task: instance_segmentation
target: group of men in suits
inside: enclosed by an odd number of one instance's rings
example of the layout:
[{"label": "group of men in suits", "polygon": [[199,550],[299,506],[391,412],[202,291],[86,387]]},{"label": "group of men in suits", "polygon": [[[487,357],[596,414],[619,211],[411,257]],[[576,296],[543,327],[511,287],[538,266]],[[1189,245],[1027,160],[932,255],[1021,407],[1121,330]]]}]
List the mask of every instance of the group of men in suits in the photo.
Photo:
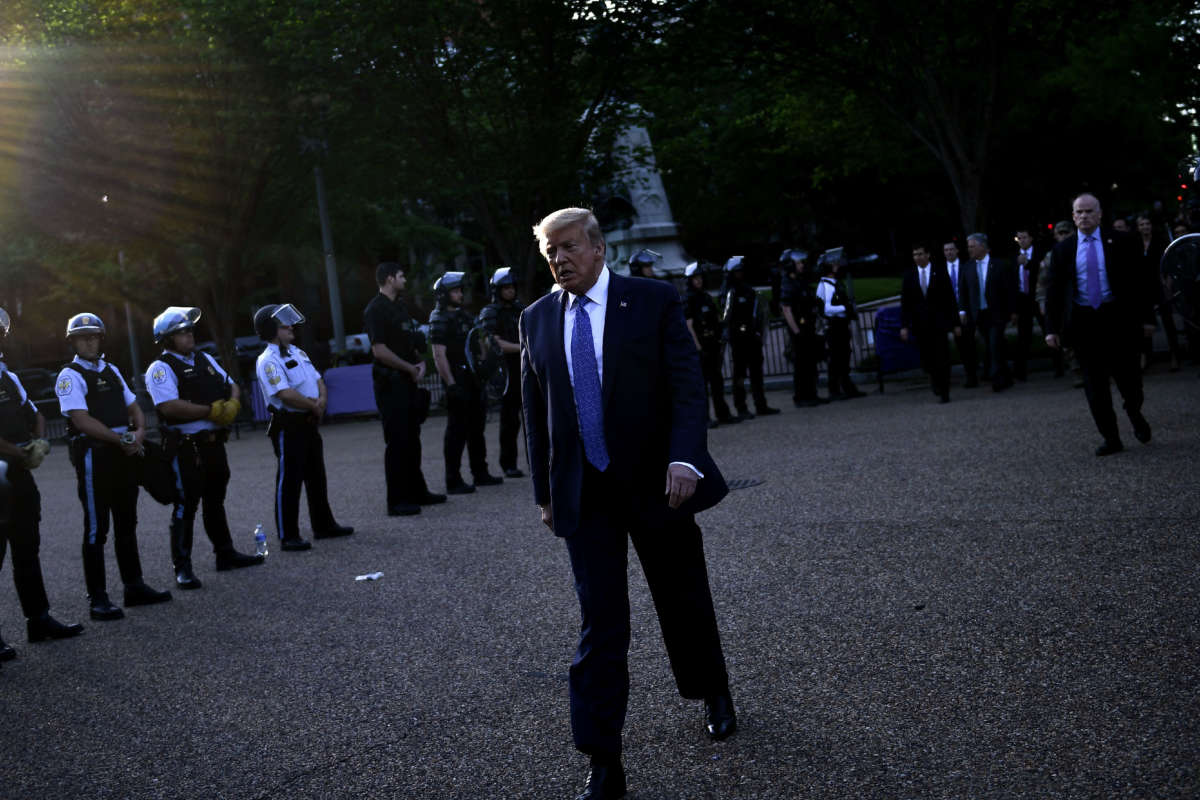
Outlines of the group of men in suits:
[{"label": "group of men in suits", "polygon": [[[1040,259],[1028,230],[1019,231],[1017,237],[1019,248],[1016,263],[993,256],[987,234],[974,232],[967,237],[968,259],[961,259],[956,241],[943,244],[944,264],[933,264],[929,246],[921,242],[912,246],[914,266],[904,276],[901,295],[901,339],[908,341],[914,338],[921,354],[922,367],[930,374],[932,387],[942,403],[949,402],[949,378],[950,356],[947,336],[952,332],[964,367],[966,388],[978,387],[982,356],[982,377],[991,381],[993,390],[1000,393],[1026,377],[1033,319],[1042,319],[1035,295]],[[1005,333],[1010,324],[1018,329],[1017,349],[1010,355]]]},{"label": "group of men in suits", "polygon": [[[1060,238],[1051,252],[1045,282],[1045,314],[1035,297],[1045,253],[1039,252],[1028,229],[1016,231],[1017,254],[1014,262],[992,257],[987,236],[976,232],[967,237],[968,260],[960,260],[956,243],[944,244],[944,264],[932,264],[928,246],[920,242],[912,248],[914,265],[904,276],[901,295],[901,339],[915,341],[939,402],[949,402],[949,334],[953,332],[966,374],[965,387],[978,386],[977,332],[982,345],[982,375],[991,380],[994,391],[1003,391],[1026,377],[1033,322],[1037,320],[1055,357],[1056,374],[1062,375],[1062,347],[1071,347],[1079,360],[1090,411],[1104,440],[1095,452],[1102,457],[1123,450],[1109,388],[1110,378],[1122,395],[1135,437],[1143,443],[1150,441],[1151,429],[1141,412],[1144,397],[1138,356],[1143,340],[1154,332],[1155,272],[1140,268],[1140,253],[1133,238],[1118,231],[1100,233],[1101,205],[1095,196],[1086,192],[1073,200],[1072,212],[1077,232]],[[1010,369],[1006,330],[1010,324],[1016,327],[1016,345]]]}]

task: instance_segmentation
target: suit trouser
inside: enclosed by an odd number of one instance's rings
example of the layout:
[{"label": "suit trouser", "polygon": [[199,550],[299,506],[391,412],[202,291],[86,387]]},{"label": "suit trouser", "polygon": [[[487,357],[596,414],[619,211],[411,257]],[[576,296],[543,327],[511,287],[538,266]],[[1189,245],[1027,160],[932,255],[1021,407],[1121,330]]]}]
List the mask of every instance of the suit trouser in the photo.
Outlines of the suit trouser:
[{"label": "suit trouser", "polygon": [[[171,519],[171,553],[174,567],[190,566],[195,516],[198,509],[202,511],[204,528],[215,553],[228,552],[234,549],[224,506],[230,472],[224,443],[219,438],[208,441],[188,436],[179,441],[172,465],[176,480],[176,496]],[[224,436],[222,431],[215,435]]]},{"label": "suit trouser", "polygon": [[136,538],[138,486],[135,456],[127,456],[117,446],[99,443],[83,437],[72,443],[77,479],[78,494],[83,510],[83,532],[82,555],[85,581],[89,597],[96,598],[107,595],[104,550],[109,528],[109,517],[111,513],[116,558],[122,581],[127,585],[138,582],[143,578]]},{"label": "suit trouser", "polygon": [[711,401],[714,415],[718,420],[723,421],[730,419],[732,415],[724,397],[724,378],[722,374],[723,358],[723,347],[719,342],[711,345],[705,345],[701,350],[700,355],[701,367],[707,395]]},{"label": "suit trouser", "polygon": [[31,473],[25,469],[10,462],[7,474],[10,485],[10,513],[9,522],[0,526],[0,567],[2,567],[7,546],[11,546],[13,579],[21,607],[25,616],[30,619],[38,617],[49,609],[39,558],[40,542],[40,494]]},{"label": "suit trouser", "polygon": [[468,373],[455,373],[456,384],[463,388],[456,394],[447,393],[447,424],[444,436],[444,460],[447,486],[462,484],[461,469],[462,454],[465,445],[472,474],[477,477],[487,475],[485,430],[487,409],[483,391],[474,377]]},{"label": "suit trouser", "polygon": [[628,654],[630,639],[630,610],[628,594],[628,540],[632,540],[652,595],[676,685],[683,698],[698,699],[728,691],[728,679],[711,597],[700,529],[690,514],[668,523],[644,526],[617,518],[613,501],[615,492],[608,477],[585,464],[581,501],[580,528],[566,540],[581,611],[581,634],[569,674],[571,720],[575,747],[589,755],[619,755],[629,693]]},{"label": "suit trouser", "polygon": [[317,426],[308,414],[284,414],[274,414],[268,431],[277,460],[277,471],[275,493],[275,522],[280,539],[299,539],[299,500],[302,486],[306,494],[311,526],[315,533],[333,529],[336,525],[327,497],[327,481],[323,453],[323,442]]},{"label": "suit trouser", "polygon": [[407,376],[395,372],[376,376],[373,380],[374,395],[381,417],[385,445],[384,464],[388,507],[404,504],[419,504],[429,493],[421,467],[420,423],[416,403],[419,387]]},{"label": "suit trouser", "polygon": [[818,379],[817,358],[818,342],[815,332],[801,327],[801,333],[791,335],[792,352],[794,372],[793,379],[794,386],[793,399],[797,402],[813,401],[818,397]]},{"label": "suit trouser", "polygon": [[1140,415],[1144,399],[1139,360],[1140,329],[1122,320],[1115,306],[1109,303],[1097,310],[1087,306],[1076,305],[1073,311],[1069,341],[1073,345],[1083,373],[1085,391],[1090,411],[1100,433],[1107,440],[1117,440],[1119,436],[1109,382],[1114,381],[1124,401],[1124,407],[1131,419]]},{"label": "suit trouser", "polygon": [[517,469],[518,453],[517,443],[520,431],[522,412],[520,368],[519,355],[510,354],[505,356],[505,364],[508,371],[508,386],[502,400],[499,425],[499,465],[504,470]]},{"label": "suit trouser", "polygon": [[980,310],[976,323],[984,343],[983,365],[985,377],[990,377],[995,387],[1012,380],[1007,355],[1007,344],[1005,334],[1007,318],[994,316],[990,308]]},{"label": "suit trouser", "polygon": [[949,348],[947,333],[931,325],[918,327],[914,326],[914,334],[920,355],[922,367],[930,375],[932,392],[940,397],[949,397]]},{"label": "suit trouser", "polygon": [[973,321],[965,320],[960,324],[961,334],[955,336],[955,340],[961,362],[963,366],[967,382],[973,384],[978,381],[978,356],[975,337],[975,325]]},{"label": "suit trouser", "polygon": [[1027,366],[1032,343],[1032,335],[1033,323],[1036,318],[1044,332],[1044,321],[1035,300],[1031,295],[1018,293],[1017,299],[1018,307],[1018,315],[1016,349],[1013,355],[1013,371],[1015,376],[1023,380],[1027,377]]},{"label": "suit trouser", "polygon": [[748,412],[744,381],[748,374],[751,386],[751,391],[756,407],[760,409],[767,406],[763,385],[763,346],[761,338],[756,334],[742,334],[731,337],[730,344],[733,376],[732,391],[735,407],[740,412]]}]

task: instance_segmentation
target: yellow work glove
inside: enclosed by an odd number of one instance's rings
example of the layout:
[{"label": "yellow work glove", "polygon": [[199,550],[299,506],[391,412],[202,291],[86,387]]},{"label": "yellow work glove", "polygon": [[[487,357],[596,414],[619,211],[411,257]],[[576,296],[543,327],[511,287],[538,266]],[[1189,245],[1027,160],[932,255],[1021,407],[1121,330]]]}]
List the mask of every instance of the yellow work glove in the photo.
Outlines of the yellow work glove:
[{"label": "yellow work glove", "polygon": [[211,404],[209,413],[206,419],[220,424],[220,421],[225,412],[225,406],[227,401],[223,400],[216,400]]},{"label": "yellow work glove", "polygon": [[29,469],[35,469],[41,464],[50,450],[50,443],[44,439],[36,439],[26,444],[23,449],[27,452],[27,465]]},{"label": "yellow work glove", "polygon": [[240,411],[241,406],[239,400],[235,399],[224,400],[224,412],[220,418],[216,420],[219,425],[226,426],[233,424]]}]

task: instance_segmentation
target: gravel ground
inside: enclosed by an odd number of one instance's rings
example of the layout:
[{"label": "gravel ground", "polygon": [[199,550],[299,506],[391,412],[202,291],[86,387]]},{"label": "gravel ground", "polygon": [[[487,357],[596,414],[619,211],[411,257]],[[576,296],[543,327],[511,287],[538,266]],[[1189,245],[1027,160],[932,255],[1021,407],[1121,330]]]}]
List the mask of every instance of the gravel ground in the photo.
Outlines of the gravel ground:
[{"label": "gravel ground", "polygon": [[[1200,585],[1195,462],[1200,446],[1200,385],[1191,371],[1148,376],[1146,413],[1155,441],[1142,447],[1122,420],[1127,452],[1102,460],[1091,455],[1098,440],[1080,391],[1043,373],[1005,394],[954,388],[950,406],[937,405],[922,383],[890,382],[886,394],[814,409],[792,409],[786,392],[771,393],[784,414],[711,432],[710,447],[728,479],[762,479],[700,517],[741,728],[730,741],[713,745],[702,736],[702,707],[675,694],[648,592],[632,559],[632,698],[625,735],[631,798],[1193,797],[1200,793]],[[206,587],[107,624],[86,620],[74,478],[60,446],[37,473],[44,505],[42,558],[54,614],[87,625],[83,637],[29,646],[6,566],[0,580],[0,629],[20,656],[0,669],[0,796],[7,798],[570,798],[580,789],[587,762],[571,748],[565,678],[578,621],[565,549],[541,527],[527,479],[512,480],[410,518],[388,519],[384,512],[381,432],[377,422],[349,422],[324,429],[332,505],[340,521],[358,529],[349,539],[319,541],[308,553],[272,553],[264,567],[218,574],[199,531],[197,572]],[[228,507],[237,545],[251,550],[254,523],[270,521],[274,466],[261,430],[229,444],[233,474]],[[141,554],[150,584],[170,584],[166,510],[142,494]],[[435,490],[442,488],[441,418],[424,428],[425,470]],[[356,574],[384,571],[378,582],[355,582]],[[109,586],[120,586],[109,546]],[[495,469],[495,419],[487,431]]]}]

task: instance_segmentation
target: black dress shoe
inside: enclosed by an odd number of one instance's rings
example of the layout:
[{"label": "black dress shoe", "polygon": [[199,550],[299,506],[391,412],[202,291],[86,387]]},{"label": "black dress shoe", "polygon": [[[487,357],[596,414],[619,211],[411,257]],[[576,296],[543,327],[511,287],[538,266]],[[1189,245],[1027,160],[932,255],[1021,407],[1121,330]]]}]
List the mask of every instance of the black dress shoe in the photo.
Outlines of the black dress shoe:
[{"label": "black dress shoe", "polygon": [[948,394],[939,396],[939,404],[946,404],[950,402],[950,398]]},{"label": "black dress shoe", "polygon": [[420,506],[415,504],[400,503],[388,507],[387,514],[390,517],[418,515],[421,511]]},{"label": "black dress shoe", "polygon": [[1124,449],[1122,442],[1118,439],[1106,439],[1101,445],[1097,447],[1095,452],[1096,456],[1106,456],[1120,452]]},{"label": "black dress shoe", "polygon": [[447,499],[446,495],[428,492],[416,502],[420,505],[433,505],[445,503]]},{"label": "black dress shoe", "polygon": [[708,429],[713,429],[718,428],[721,424],[721,422],[717,420],[710,420],[708,423]]},{"label": "black dress shoe", "polygon": [[175,569],[175,581],[178,588],[182,590],[193,590],[202,588],[202,583],[194,574],[190,565],[183,565]]},{"label": "black dress shoe", "polygon": [[780,409],[767,406],[763,406],[756,408],[757,416],[768,416],[781,413]]},{"label": "black dress shoe", "polygon": [[17,654],[15,650],[1,639],[0,640],[0,662],[9,661],[15,659]]},{"label": "black dress shoe", "polygon": [[33,643],[40,642],[47,639],[63,639],[73,637],[83,633],[83,626],[77,623],[64,624],[58,621],[45,612],[40,617],[27,619],[27,626],[28,642]]},{"label": "black dress shoe", "polygon": [[247,554],[231,549],[216,553],[216,571],[223,571],[250,567],[263,564],[266,558],[260,554]]},{"label": "black dress shoe", "polygon": [[976,379],[969,379],[964,382],[963,387],[968,389],[973,388],[977,388],[979,385],[979,381]]},{"label": "black dress shoe", "polygon": [[499,476],[496,476],[486,473],[482,475],[473,475],[475,487],[499,485],[503,483],[503,478]]},{"label": "black dress shoe", "polygon": [[625,775],[621,763],[618,761],[610,765],[594,765],[590,768],[583,793],[578,796],[575,800],[616,800],[626,795],[626,786]]},{"label": "black dress shoe", "polygon": [[120,619],[125,616],[123,610],[112,603],[107,595],[105,594],[90,598],[90,616],[92,620],[107,621]]},{"label": "black dress shoe", "polygon": [[718,422],[723,425],[734,424],[740,423],[743,420],[738,416],[729,416],[725,417],[719,417]]},{"label": "black dress shoe", "polygon": [[705,699],[706,715],[706,721],[705,730],[710,739],[717,741],[727,738],[736,731],[736,715],[730,693],[727,692]]},{"label": "black dress shoe", "polygon": [[470,494],[475,492],[475,488],[473,485],[462,483],[457,484],[448,484],[446,491],[448,495],[463,495]]},{"label": "black dress shoe", "polygon": [[151,588],[143,580],[135,583],[125,585],[124,600],[125,607],[129,607],[156,604],[170,601],[172,597],[169,591],[158,591]]},{"label": "black dress shoe", "polygon": [[1135,438],[1140,442],[1144,444],[1149,443],[1152,435],[1150,426],[1143,416],[1139,412],[1135,416],[1131,416],[1131,421],[1133,425]]},{"label": "black dress shoe", "polygon": [[333,527],[314,532],[313,537],[317,539],[335,538],[347,536],[353,534],[354,528],[350,526],[340,526],[335,524]]},{"label": "black dress shoe", "polygon": [[514,468],[510,468],[508,469],[504,469],[504,476],[508,478],[520,478],[524,477],[524,473],[520,469]]},{"label": "black dress shoe", "polygon": [[303,551],[311,549],[311,542],[298,537],[292,538],[284,538],[280,540],[280,548],[284,551]]},{"label": "black dress shoe", "polygon": [[753,420],[755,417],[755,415],[747,410],[739,410],[736,417],[739,421]]}]

